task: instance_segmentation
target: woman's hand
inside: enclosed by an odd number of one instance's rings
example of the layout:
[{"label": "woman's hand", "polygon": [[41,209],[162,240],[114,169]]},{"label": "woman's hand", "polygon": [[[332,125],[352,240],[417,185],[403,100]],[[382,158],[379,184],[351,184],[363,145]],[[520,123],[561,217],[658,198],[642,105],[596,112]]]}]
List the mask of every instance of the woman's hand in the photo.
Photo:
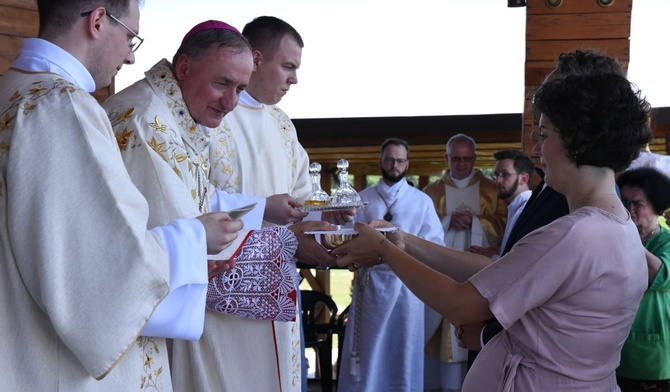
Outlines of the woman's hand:
[{"label": "woman's hand", "polygon": [[314,235],[305,234],[306,231],[319,231],[336,230],[337,226],[331,225],[330,223],[321,221],[304,221],[288,226],[288,229],[292,231],[296,237],[299,244],[295,256],[297,260],[303,263],[319,267],[325,267],[329,268],[336,265],[336,258],[328,252],[322,245],[317,242]]},{"label": "woman's hand", "polygon": [[[385,233],[387,239],[388,239],[395,245],[399,248],[404,251],[405,249],[404,232],[397,230],[398,231],[388,232]],[[379,228],[392,228],[397,227],[390,223],[384,220],[373,220],[368,223],[368,227],[369,226],[376,229]]]},{"label": "woman's hand", "polygon": [[354,270],[362,266],[369,266],[379,264],[382,262],[380,258],[379,247],[386,239],[382,233],[370,226],[357,222],[354,227],[358,232],[358,236],[352,240],[332,250],[331,253],[337,257],[337,264],[341,267],[349,267]]}]

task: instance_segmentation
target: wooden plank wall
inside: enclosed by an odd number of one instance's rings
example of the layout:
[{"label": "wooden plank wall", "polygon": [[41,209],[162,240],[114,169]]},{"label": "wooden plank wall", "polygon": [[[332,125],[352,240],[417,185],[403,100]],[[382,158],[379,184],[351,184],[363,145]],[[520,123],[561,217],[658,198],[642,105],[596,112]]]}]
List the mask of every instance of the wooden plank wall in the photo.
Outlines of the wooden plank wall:
[{"label": "wooden plank wall", "polygon": [[[616,57],[627,68],[630,56],[630,28],[633,0],[614,0],[610,6],[603,6],[596,0],[566,0],[558,1],[536,0],[527,0],[525,83],[525,109],[522,139],[524,152],[530,153],[532,146],[528,137],[532,126],[532,114],[529,109],[532,93],[554,68],[554,60],[562,53],[580,49],[597,49],[602,53]],[[548,3],[561,3],[556,7],[550,7]],[[658,137],[664,139],[663,134]]]},{"label": "wooden plank wall", "polygon": [[[0,75],[9,68],[11,64],[18,55],[24,38],[36,37],[38,33],[39,23],[39,18],[36,0],[0,0]],[[114,80],[111,85],[97,91],[93,94],[99,102],[102,102],[114,92]]]},{"label": "wooden plank wall", "polygon": [[24,37],[35,37],[38,32],[38,16],[36,0],[0,0],[0,71],[4,72],[10,66],[12,61],[17,57]]}]

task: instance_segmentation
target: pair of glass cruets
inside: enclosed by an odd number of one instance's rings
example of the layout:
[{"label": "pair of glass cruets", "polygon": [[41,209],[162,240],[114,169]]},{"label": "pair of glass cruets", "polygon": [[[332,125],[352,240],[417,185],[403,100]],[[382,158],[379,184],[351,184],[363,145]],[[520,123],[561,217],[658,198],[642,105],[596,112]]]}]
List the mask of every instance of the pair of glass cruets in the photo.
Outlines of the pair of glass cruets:
[{"label": "pair of glass cruets", "polygon": [[321,187],[320,179],[321,165],[316,162],[311,163],[309,167],[309,171],[312,189],[305,201],[305,206],[332,207],[336,207],[357,206],[361,204],[361,200],[359,195],[349,182],[348,172],[349,162],[344,159],[340,159],[337,164],[339,171],[338,177],[340,185],[331,198]]}]

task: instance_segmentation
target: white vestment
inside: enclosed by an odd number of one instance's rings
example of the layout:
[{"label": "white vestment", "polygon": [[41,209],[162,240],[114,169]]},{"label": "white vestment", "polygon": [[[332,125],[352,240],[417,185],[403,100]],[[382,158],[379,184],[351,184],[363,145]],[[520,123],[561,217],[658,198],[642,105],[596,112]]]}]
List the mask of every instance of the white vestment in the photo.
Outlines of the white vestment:
[{"label": "white vestment", "polygon": [[[215,191],[208,181],[210,135],[213,130],[196,123],[189,114],[177,83],[166,60],[162,60],[145,73],[145,78],[112,97],[104,104],[116,133],[129,173],[149,202],[151,222],[157,224],[179,217],[197,216],[210,210],[210,195],[216,193],[211,203],[218,210],[227,210],[250,203],[250,198],[242,195],[222,195],[222,191]],[[205,314],[205,331],[200,343],[174,339],[172,355],[173,385],[176,391],[233,391],[247,389],[241,385],[233,384],[223,376],[231,369],[230,363],[237,363],[237,355],[230,348],[231,343],[246,346],[258,337],[244,337],[239,333],[234,333],[236,317],[228,316],[208,310]],[[244,238],[249,229],[260,228],[265,202],[264,198],[250,197],[260,204],[248,215],[244,217],[245,227],[234,243],[219,255],[211,258],[229,258]],[[257,219],[253,223],[249,218],[255,211]],[[248,380],[247,386],[254,385],[253,380]]]},{"label": "white vestment", "polygon": [[232,193],[241,193],[267,197],[279,193],[288,193],[301,203],[312,189],[309,174],[309,157],[298,141],[295,128],[289,117],[276,105],[260,105],[246,92],[241,93],[239,106],[224,118],[222,124],[215,133],[210,156],[212,167],[210,175],[211,182],[219,189]]},{"label": "white vestment", "polygon": [[[205,333],[199,342],[175,342],[174,351],[173,378],[175,389],[186,392],[206,390],[225,391],[299,391],[301,387],[301,359],[300,338],[301,326],[299,322],[276,322],[235,317],[211,312],[207,312],[205,320]],[[210,181],[219,189],[264,197],[285,192],[302,201],[311,189],[308,171],[309,160],[306,153],[297,140],[296,132],[290,119],[276,106],[262,106],[258,108],[246,105],[251,98],[244,92],[236,109],[224,117],[222,124],[213,135],[210,151]]]},{"label": "white vestment", "polygon": [[[338,387],[338,391],[398,391],[418,391],[423,389],[424,335],[424,304],[402,282],[385,263],[371,268],[361,268],[354,283],[354,289],[344,341]],[[381,179],[378,184],[360,192],[361,199],[370,203],[357,211],[356,221],[365,222],[382,219],[388,211],[393,217],[391,222],[406,232],[441,245],[444,236],[441,224],[431,200],[426,194],[408,184],[406,180],[402,180],[390,187]]]},{"label": "white vestment", "polygon": [[[0,378],[4,390],[56,391],[84,391],[171,390],[165,339],[140,336],[161,301],[168,293],[172,280],[167,250],[179,252],[182,261],[195,270],[204,257],[206,248],[203,225],[194,219],[174,221],[170,226],[147,231],[148,210],[146,201],[131,182],[120,155],[118,146],[105,112],[90,94],[79,87],[95,88],[89,73],[75,58],[49,42],[38,39],[25,39],[22,53],[13,68],[7,71],[0,80],[0,216],[1,224],[0,303],[0,334],[5,342],[0,359]],[[202,303],[190,303],[191,309],[204,308],[204,297]],[[66,70],[62,76],[48,72]]]}]

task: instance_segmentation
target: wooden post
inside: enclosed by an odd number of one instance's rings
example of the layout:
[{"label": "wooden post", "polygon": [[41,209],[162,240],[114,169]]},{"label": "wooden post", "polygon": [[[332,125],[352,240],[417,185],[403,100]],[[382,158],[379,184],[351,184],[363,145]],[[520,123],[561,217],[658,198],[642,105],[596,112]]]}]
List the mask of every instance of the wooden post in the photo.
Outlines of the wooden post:
[{"label": "wooden post", "polygon": [[554,68],[555,61],[561,53],[569,52],[579,49],[595,49],[604,54],[616,57],[627,68],[630,54],[630,30],[632,6],[633,0],[614,0],[610,6],[602,6],[595,0],[563,0],[559,6],[554,8],[547,5],[547,0],[527,0],[525,83],[525,97],[522,138],[522,150],[531,155],[532,145],[529,137],[532,127],[532,114],[530,110],[532,94],[545,78]]}]

